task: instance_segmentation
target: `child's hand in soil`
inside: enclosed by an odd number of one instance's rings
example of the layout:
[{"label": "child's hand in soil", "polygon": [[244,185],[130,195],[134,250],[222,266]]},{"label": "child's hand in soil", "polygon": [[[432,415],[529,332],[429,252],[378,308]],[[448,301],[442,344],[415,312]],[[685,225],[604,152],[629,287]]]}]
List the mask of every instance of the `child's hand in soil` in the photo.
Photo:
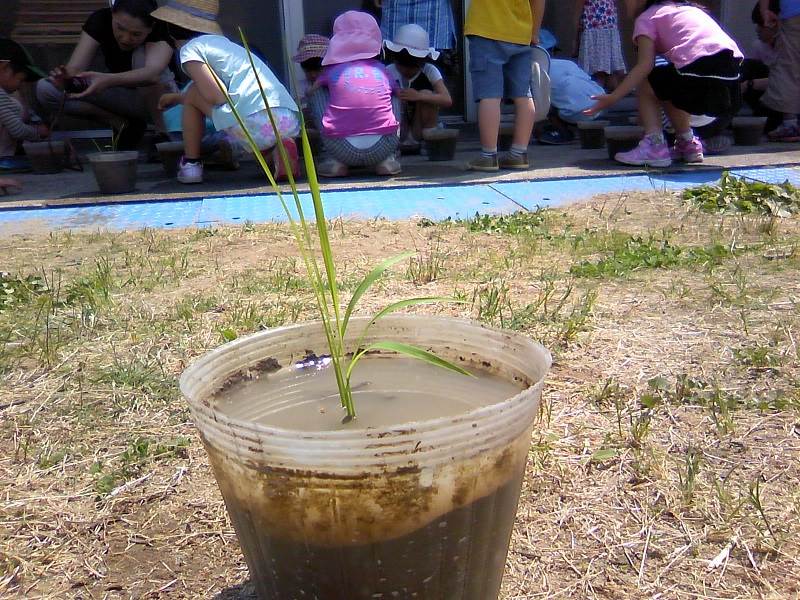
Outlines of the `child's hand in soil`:
[{"label": "child's hand in soil", "polygon": [[40,123],[36,126],[37,132],[39,139],[47,139],[50,135],[50,130],[48,126]]}]

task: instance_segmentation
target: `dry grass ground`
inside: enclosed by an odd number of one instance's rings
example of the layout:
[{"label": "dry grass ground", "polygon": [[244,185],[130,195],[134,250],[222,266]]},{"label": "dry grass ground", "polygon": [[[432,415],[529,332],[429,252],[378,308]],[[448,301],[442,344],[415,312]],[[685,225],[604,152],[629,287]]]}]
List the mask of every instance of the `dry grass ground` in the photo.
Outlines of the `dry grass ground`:
[{"label": "dry grass ground", "polygon": [[[556,360],[546,388],[542,421],[532,441],[529,468],[508,561],[502,598],[788,598],[800,595],[800,401],[797,339],[800,334],[800,220],[708,215],[669,195],[605,196],[569,209],[463,223],[335,222],[333,230],[342,287],[348,290],[379,259],[410,248],[418,255],[378,283],[363,311],[407,295],[454,295],[467,303],[423,309],[474,318],[524,332],[550,346]],[[189,361],[233,336],[313,316],[312,297],[284,226],[246,226],[169,232],[41,234],[32,237],[6,236],[0,243],[0,266],[11,275],[0,292],[0,598],[237,598],[248,576],[220,496],[175,380]]]}]

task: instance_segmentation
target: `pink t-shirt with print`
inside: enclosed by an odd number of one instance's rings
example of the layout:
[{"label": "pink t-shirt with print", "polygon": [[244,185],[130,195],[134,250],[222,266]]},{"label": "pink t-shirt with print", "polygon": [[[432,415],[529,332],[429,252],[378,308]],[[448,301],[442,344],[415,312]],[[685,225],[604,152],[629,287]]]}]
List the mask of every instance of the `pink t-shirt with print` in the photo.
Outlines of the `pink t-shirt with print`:
[{"label": "pink t-shirt with print", "polygon": [[361,135],[384,135],[396,133],[399,125],[392,110],[392,101],[393,85],[384,65],[375,60],[359,60],[326,67],[318,80],[319,85],[328,87],[330,94],[330,102],[323,117],[324,134],[331,137],[347,137]]},{"label": "pink t-shirt with print", "polygon": [[690,5],[677,5],[668,3],[655,5],[644,11],[635,21],[633,37],[635,44],[638,37],[643,36],[653,39],[656,53],[663,55],[679,69],[703,57],[713,55],[725,50],[731,50],[738,59],[744,57],[736,44],[722,29],[711,16],[701,9]]}]

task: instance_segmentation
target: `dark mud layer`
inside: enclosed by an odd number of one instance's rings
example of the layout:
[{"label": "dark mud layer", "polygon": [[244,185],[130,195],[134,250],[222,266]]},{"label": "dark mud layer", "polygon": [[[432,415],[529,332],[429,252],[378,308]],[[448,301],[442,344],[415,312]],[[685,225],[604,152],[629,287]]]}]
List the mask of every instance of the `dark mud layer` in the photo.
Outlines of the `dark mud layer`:
[{"label": "dark mud layer", "polygon": [[450,512],[405,536],[370,544],[327,547],[316,546],[303,540],[286,540],[270,535],[257,516],[243,507],[228,505],[228,510],[246,557],[253,582],[262,600],[350,600],[398,599],[439,600],[496,600],[500,587],[523,475],[521,468],[511,480],[487,496]]}]

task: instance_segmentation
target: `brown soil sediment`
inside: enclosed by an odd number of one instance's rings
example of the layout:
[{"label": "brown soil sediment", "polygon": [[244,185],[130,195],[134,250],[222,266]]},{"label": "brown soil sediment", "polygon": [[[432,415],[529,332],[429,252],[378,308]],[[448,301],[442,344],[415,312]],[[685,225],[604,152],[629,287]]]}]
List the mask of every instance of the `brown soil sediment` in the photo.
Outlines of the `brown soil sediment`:
[{"label": "brown soil sediment", "polygon": [[342,475],[270,466],[266,456],[263,464],[246,464],[224,455],[207,442],[206,446],[217,480],[229,507],[235,506],[257,516],[264,530],[281,539],[302,540],[318,546],[333,547],[358,544],[370,544],[407,535],[450,512],[490,495],[513,479],[524,466],[528,435],[519,438],[509,446],[458,461],[449,460],[442,464],[427,466],[414,465],[412,456],[407,464]]},{"label": "brown soil sediment", "polygon": [[366,473],[344,479],[265,469],[238,468],[207,446],[216,476],[248,564],[252,579],[263,600],[311,597],[333,600],[366,600],[397,597],[424,600],[494,600],[499,590],[524,469],[525,449],[530,435],[527,431],[515,460],[508,449],[500,452],[488,470],[470,460],[459,466],[460,478],[452,485],[444,479],[439,485],[435,473],[430,485],[421,485],[421,472],[409,473],[406,468],[382,473]]}]

